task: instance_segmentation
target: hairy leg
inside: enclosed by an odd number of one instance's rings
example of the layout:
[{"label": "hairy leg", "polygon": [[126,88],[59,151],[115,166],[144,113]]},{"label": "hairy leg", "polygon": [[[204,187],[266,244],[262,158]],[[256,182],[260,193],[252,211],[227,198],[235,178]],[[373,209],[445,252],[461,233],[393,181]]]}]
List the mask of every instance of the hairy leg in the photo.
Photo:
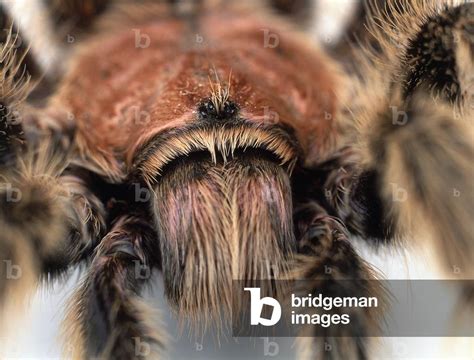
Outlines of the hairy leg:
[{"label": "hairy leg", "polygon": [[[429,25],[419,24],[418,31],[404,39],[384,39],[385,34],[377,35],[381,43],[376,56],[367,60],[357,73],[364,75],[361,88],[356,90],[357,97],[351,105],[351,119],[355,125],[356,136],[348,141],[349,145],[325,163],[310,171],[308,178],[316,189],[312,195],[333,215],[343,220],[351,232],[383,244],[397,244],[404,240],[400,235],[409,235],[416,240],[427,239],[426,249],[435,249],[445,271],[461,278],[473,279],[474,244],[472,234],[472,217],[474,213],[474,193],[472,183],[473,176],[474,138],[472,103],[473,95],[472,77],[473,59],[472,52],[474,41],[469,31],[472,20],[473,3],[461,8],[436,12],[433,8],[420,6],[414,9],[408,3],[396,19],[394,33],[407,27],[417,14],[422,19],[419,11],[426,10],[429,14]],[[466,303],[472,304],[472,288],[463,288],[461,295]],[[323,340],[319,337],[319,350],[329,359],[334,353],[324,354]],[[363,350],[355,350],[361,358],[365,357]],[[453,60],[445,64],[433,64],[447,59]],[[362,349],[354,337],[355,349]],[[336,348],[327,342],[329,350]],[[334,256],[326,260],[329,265]],[[389,33],[387,25],[381,25]],[[397,9],[390,8],[392,15]],[[325,253],[319,248],[317,254]],[[314,341],[306,340],[313,346]]]},{"label": "hairy leg", "polygon": [[[105,226],[105,211],[101,203],[79,178],[66,174],[69,150],[72,141],[73,131],[62,132],[51,128],[43,134],[24,125],[23,101],[29,92],[28,81],[29,77],[23,73],[22,60],[24,56],[17,53],[10,37],[1,50],[2,63],[0,80],[1,84],[0,102],[2,106],[0,113],[0,222],[2,230],[0,234],[0,309],[27,298],[27,291],[33,289],[39,276],[49,271],[56,272],[67,269],[68,266],[84,258],[96,244]],[[41,123],[41,116],[36,122]]]},{"label": "hairy leg", "polygon": [[[314,295],[321,293],[325,296],[352,296],[377,297],[380,306],[376,308],[370,308],[362,310],[355,308],[350,311],[351,323],[342,327],[322,327],[309,325],[302,335],[309,336],[301,340],[303,354],[307,355],[312,354],[324,359],[366,359],[368,355],[368,341],[367,336],[373,335],[383,319],[384,305],[386,301],[386,295],[382,286],[377,282],[375,272],[357,254],[348,240],[348,233],[340,220],[327,214],[325,210],[315,202],[311,202],[297,209],[295,218],[299,242],[298,247],[298,255],[293,278],[302,281],[304,288],[299,289],[304,296],[310,293]],[[334,309],[332,314],[339,314],[338,310]]]},{"label": "hairy leg", "polygon": [[[394,24],[379,24],[385,32],[376,35],[383,49],[381,59],[395,58],[381,67],[371,64],[365,67],[367,75],[365,90],[377,89],[381,95],[377,100],[368,96],[355,118],[358,132],[357,141],[362,163],[362,172],[374,174],[375,184],[373,193],[382,200],[383,207],[392,217],[391,223],[399,233],[416,228],[423,228],[431,233],[444,267],[449,272],[456,271],[469,278],[473,277],[472,259],[474,255],[471,220],[474,213],[474,193],[472,185],[474,170],[472,163],[474,156],[473,100],[474,89],[472,77],[474,38],[471,31],[474,19],[474,4],[466,4],[453,8],[437,10],[436,3],[426,5],[416,2],[405,5],[403,13],[395,16],[394,25],[402,29],[411,21],[418,32],[399,36],[390,32]],[[388,65],[393,75],[389,78],[384,71]],[[354,198],[359,193],[355,187],[349,197]],[[365,201],[365,206],[370,208],[370,201]],[[427,19],[423,24],[418,18]],[[391,8],[393,14],[397,8]]]},{"label": "hairy leg", "polygon": [[145,282],[149,279],[151,266],[149,254],[157,250],[148,248],[156,242],[156,236],[148,221],[141,216],[128,215],[119,217],[111,230],[103,239],[97,250],[90,268],[71,302],[65,328],[67,344],[71,344],[73,358],[83,358],[98,357],[102,359],[134,359],[155,358],[164,345],[163,337],[156,330],[158,323],[153,323],[150,310],[140,298],[139,293]]},{"label": "hairy leg", "polygon": [[313,1],[307,0],[269,0],[268,2],[272,9],[276,10],[280,14],[288,17],[301,27],[302,23],[305,26],[309,25],[312,19],[313,8],[315,5]]},{"label": "hairy leg", "polygon": [[347,141],[349,145],[315,170],[324,180],[317,184],[325,190],[324,199],[337,216],[341,218],[352,232],[379,243],[394,243],[395,235],[406,235],[408,230],[413,230],[413,225],[430,231],[447,270],[455,269],[472,278],[472,269],[470,264],[474,251],[469,219],[474,213],[474,192],[471,184],[474,173],[472,162],[474,147],[472,122],[474,85],[472,75],[474,67],[474,39],[470,30],[473,24],[474,4],[465,4],[459,7],[443,8],[439,2],[398,0],[384,8],[372,7],[368,38],[369,44],[351,61],[358,66],[357,75],[351,79],[357,95],[350,101],[349,123],[354,125],[354,136]]},{"label": "hairy leg", "polygon": [[54,22],[58,24],[63,24],[65,23],[71,27],[83,29],[91,25],[94,19],[102,13],[110,2],[110,0],[46,0],[46,3],[49,8]]},{"label": "hairy leg", "polygon": [[[57,155],[49,145],[41,145],[34,153],[27,152],[18,159],[15,167],[2,172],[2,181],[0,189],[0,222],[3,226],[0,238],[0,303],[22,299],[26,296],[27,289],[35,284],[38,277],[49,273],[54,274],[63,272],[90,255],[105,229],[105,210],[99,199],[91,192],[80,178],[63,174],[65,159]],[[14,289],[20,289],[16,296],[9,292]]]}]

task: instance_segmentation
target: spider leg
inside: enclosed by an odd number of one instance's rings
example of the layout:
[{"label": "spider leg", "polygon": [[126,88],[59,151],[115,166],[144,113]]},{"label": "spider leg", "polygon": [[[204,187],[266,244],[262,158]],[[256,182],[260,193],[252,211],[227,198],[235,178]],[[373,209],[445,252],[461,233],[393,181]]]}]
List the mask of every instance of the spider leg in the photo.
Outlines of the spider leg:
[{"label": "spider leg", "polygon": [[66,170],[59,178],[58,181],[68,194],[68,206],[71,208],[72,214],[68,222],[68,238],[50,254],[45,260],[43,265],[42,272],[52,275],[59,274],[70,267],[90,258],[95,248],[98,244],[106,229],[106,211],[103,203],[91,189],[87,176]]},{"label": "spider leg", "polygon": [[[414,33],[406,39],[384,39],[389,25],[379,24],[383,30],[377,37],[381,44],[363,66],[358,69],[357,76],[362,85],[354,91],[358,96],[351,105],[351,120],[355,124],[356,134],[340,152],[314,170],[319,176],[310,175],[311,179],[322,179],[312,187],[323,189],[325,193],[319,196],[327,204],[326,208],[343,221],[351,232],[378,244],[403,244],[407,235],[417,240],[427,239],[425,249],[435,250],[446,273],[453,274],[452,278],[472,279],[474,275],[472,260],[474,256],[474,244],[472,234],[472,218],[474,214],[474,193],[472,183],[474,172],[472,161],[474,157],[473,99],[474,89],[472,79],[474,65],[472,27],[474,4],[466,4],[461,7],[439,10],[429,7],[425,16],[419,15],[423,5],[415,5],[399,0],[406,6],[399,6],[404,13],[396,15],[393,32],[397,34],[418,18],[429,19],[428,24],[418,23],[419,33]],[[460,299],[472,307],[472,288],[463,282]],[[390,8],[392,15],[396,13],[397,8]]]},{"label": "spider leg", "polygon": [[340,41],[339,41],[331,48],[329,48],[336,60],[341,62],[348,67],[353,66],[352,52],[363,43],[370,40],[370,34],[367,30],[367,24],[371,21],[372,15],[371,13],[372,9],[376,8],[380,9],[385,8],[387,0],[360,0],[357,5],[354,13],[350,18],[348,23],[343,30],[343,35]]},{"label": "spider leg", "polygon": [[297,24],[307,26],[311,20],[313,8],[315,4],[308,0],[269,0],[268,2],[272,9],[276,10],[276,12],[280,14],[288,17]]},{"label": "spider leg", "polygon": [[[474,274],[472,263],[474,256],[474,244],[472,237],[472,217],[474,213],[474,192],[472,188],[474,148],[473,108],[474,90],[472,75],[474,67],[474,39],[472,32],[474,13],[474,3],[443,9],[404,6],[406,13],[397,17],[397,22],[410,21],[424,9],[426,21],[418,25],[419,32],[409,36],[407,41],[386,41],[382,34],[378,34],[386,57],[400,51],[400,44],[404,44],[403,55],[393,67],[399,74],[387,80],[397,82],[388,86],[380,81],[382,70],[378,69],[379,77],[376,84],[383,94],[376,102],[380,106],[373,106],[374,98],[370,99],[356,119],[366,172],[371,172],[376,180],[375,191],[390,215],[398,233],[423,228],[431,234],[445,269],[449,272],[472,278]],[[357,196],[357,189],[353,188],[351,197]],[[364,206],[370,208],[371,203],[366,200]]]},{"label": "spider leg", "polygon": [[80,29],[84,29],[90,25],[96,17],[100,15],[106,8],[111,0],[47,0],[46,3],[51,13],[53,20],[58,24],[68,23],[68,24]]},{"label": "spider leg", "polygon": [[[399,6],[388,7],[393,20],[384,23],[389,14],[378,13],[371,28],[379,45],[376,54],[366,49],[364,55],[372,55],[363,61],[354,80],[357,96],[351,108],[351,118],[355,126],[355,135],[351,145],[337,154],[328,168],[325,186],[330,189],[328,201],[338,217],[342,218],[352,232],[385,244],[404,244],[408,235],[419,241],[426,238],[426,249],[435,250],[443,270],[453,278],[470,279],[474,278],[474,244],[472,236],[472,218],[474,214],[473,168],[474,148],[473,108],[474,90],[472,75],[474,67],[474,39],[472,35],[474,4],[440,8],[437,2],[399,1]],[[472,288],[461,289],[465,301],[472,304]],[[401,29],[413,32],[406,35]],[[339,167],[345,171],[333,170]]]},{"label": "spider leg", "polygon": [[1,172],[2,180],[0,191],[0,222],[2,230],[0,237],[0,304],[5,305],[11,303],[16,304],[19,299],[24,299],[28,290],[32,290],[40,277],[50,274],[54,275],[63,273],[73,265],[87,258],[97,244],[101,234],[105,229],[105,209],[99,199],[89,190],[81,179],[75,176],[63,174],[66,160],[48,145],[42,145],[34,151],[27,152],[17,159],[16,166]]},{"label": "spider leg", "polygon": [[415,224],[419,227],[425,226],[433,231],[434,239],[447,270],[461,273],[473,277],[472,261],[474,254],[471,220],[474,213],[474,193],[472,188],[474,148],[473,140],[474,136],[472,125],[453,116],[453,110],[448,106],[438,103],[427,97],[421,96],[404,105],[400,104],[397,108],[405,113],[409,122],[403,126],[392,125],[389,113],[379,119],[384,125],[378,134],[372,138],[374,161],[373,165],[380,184],[379,190],[385,206],[394,213],[399,231],[413,228]]},{"label": "spider leg", "polygon": [[[340,328],[331,326],[327,328],[311,325],[302,334],[310,337],[301,338],[304,358],[311,354],[323,359],[366,359],[368,355],[368,341],[366,337],[374,334],[382,319],[386,297],[383,287],[377,282],[375,272],[357,254],[348,240],[348,233],[341,221],[331,216],[319,205],[314,201],[298,208],[295,215],[295,225],[299,236],[297,264],[294,275],[295,279],[302,280],[305,288],[300,290],[302,295],[321,293],[325,296],[361,296],[368,297],[375,296],[380,302],[378,307],[361,310],[356,308],[352,309],[350,315],[350,324]],[[338,310],[334,309],[332,314],[338,314]]]},{"label": "spider leg", "polygon": [[[3,41],[0,45],[0,167],[5,168],[9,166],[14,162],[16,154],[23,146],[25,139],[23,128],[21,124],[21,117],[18,110],[19,106],[24,100],[30,91],[30,76],[25,70],[24,62],[26,54],[21,48],[17,51],[19,39],[11,26],[8,33],[2,35]],[[2,22],[9,20],[2,19],[6,16],[0,8],[0,15]]]},{"label": "spider leg", "polygon": [[[310,188],[315,189],[309,196],[326,204],[326,209],[343,221],[348,230],[353,234],[361,236],[376,245],[391,243],[395,233],[394,215],[385,204],[380,193],[378,192],[380,179],[372,168],[365,168],[361,163],[361,159],[357,148],[353,146],[347,146],[342,148],[325,161],[313,169],[308,169],[301,183],[310,184]],[[308,186],[303,186],[304,190],[300,198],[304,199],[308,197]]]},{"label": "spider leg", "polygon": [[155,330],[157,325],[151,321],[150,311],[138,295],[140,290],[150,275],[151,260],[148,255],[155,251],[148,248],[156,238],[154,230],[142,216],[126,215],[118,218],[112,229],[103,239],[98,247],[90,268],[82,284],[71,301],[65,328],[67,344],[72,344],[73,358],[83,358],[98,357],[102,359],[137,359],[155,357],[164,345],[163,337]]},{"label": "spider leg", "polygon": [[[28,291],[33,289],[40,276],[50,272],[56,273],[65,270],[71,265],[85,258],[96,244],[105,226],[105,210],[98,198],[89,190],[81,179],[65,172],[69,162],[69,156],[74,130],[60,131],[50,128],[44,134],[32,129],[23,110],[23,101],[29,93],[29,76],[23,72],[23,56],[17,53],[14,43],[15,39],[11,32],[1,50],[0,129],[0,247],[0,307],[2,311],[27,298]],[[7,323],[2,315],[2,326]],[[41,115],[35,120],[41,123]]]}]

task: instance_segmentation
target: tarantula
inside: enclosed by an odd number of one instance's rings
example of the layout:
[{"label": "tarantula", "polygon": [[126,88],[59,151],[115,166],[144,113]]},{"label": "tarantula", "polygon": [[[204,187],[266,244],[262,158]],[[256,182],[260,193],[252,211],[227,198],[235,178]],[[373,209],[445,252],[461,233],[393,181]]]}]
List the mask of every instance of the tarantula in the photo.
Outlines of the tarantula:
[{"label": "tarantula", "polygon": [[[465,276],[472,279],[474,251],[471,220],[474,213],[473,169],[474,53],[474,5],[398,0],[369,4],[346,38],[332,53],[319,48],[294,24],[296,18],[303,29],[308,1],[154,1],[46,0],[35,5],[50,12],[51,47],[52,66],[47,66],[27,27],[17,26],[4,13],[4,39],[1,54],[0,173],[2,181],[0,201],[0,299],[3,326],[9,309],[25,297],[39,278],[59,276],[75,265],[85,264],[85,276],[72,297],[65,327],[76,358],[130,359],[143,357],[133,351],[135,337],[151,346],[150,358],[159,355],[165,343],[139,294],[149,278],[140,272],[162,271],[167,299],[183,318],[197,321],[219,321],[232,309],[232,279],[253,282],[278,276],[309,280],[308,294],[322,288],[349,295],[354,287],[366,295],[384,296],[384,290],[372,280],[380,277],[355,251],[350,237],[354,234],[377,246],[404,245],[403,235],[422,228],[432,233],[431,247],[437,247],[444,268],[459,267]],[[315,357],[367,358],[367,328],[377,325],[383,316],[381,309],[355,313],[357,326],[347,326],[343,334],[318,330],[306,342]],[[7,276],[13,265],[21,267],[22,277]],[[327,354],[319,346],[325,340],[337,350]],[[344,288],[339,279],[351,279],[352,288]]]}]

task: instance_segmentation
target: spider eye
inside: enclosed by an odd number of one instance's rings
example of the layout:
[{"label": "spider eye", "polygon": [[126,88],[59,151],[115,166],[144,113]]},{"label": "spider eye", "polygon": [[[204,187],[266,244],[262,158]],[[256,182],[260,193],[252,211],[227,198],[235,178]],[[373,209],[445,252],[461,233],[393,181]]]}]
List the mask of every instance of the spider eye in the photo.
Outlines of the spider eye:
[{"label": "spider eye", "polygon": [[223,104],[219,104],[219,108],[216,108],[215,104],[213,103],[211,99],[207,99],[199,105],[198,110],[200,117],[204,119],[227,120],[233,117],[237,113],[238,107],[233,101],[227,100]]},{"label": "spider eye", "polygon": [[198,111],[201,117],[205,119],[215,115],[216,113],[215,108],[211,100],[209,98],[199,105]]},{"label": "spider eye", "polygon": [[224,114],[226,117],[230,117],[234,115],[237,111],[237,107],[235,103],[231,101],[226,101],[224,105]]}]

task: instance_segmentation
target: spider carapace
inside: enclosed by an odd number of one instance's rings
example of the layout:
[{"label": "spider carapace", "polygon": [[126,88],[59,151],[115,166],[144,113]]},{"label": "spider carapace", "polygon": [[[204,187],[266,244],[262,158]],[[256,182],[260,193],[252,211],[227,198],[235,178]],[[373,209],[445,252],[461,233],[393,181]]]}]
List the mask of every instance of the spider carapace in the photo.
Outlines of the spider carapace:
[{"label": "spider carapace", "polygon": [[[278,23],[269,27],[266,19],[244,17],[241,13],[216,11],[197,16],[191,27],[188,19],[172,19],[155,21],[142,26],[106,35],[83,48],[56,98],[59,104],[65,105],[77,120],[79,142],[85,154],[97,164],[102,160],[110,166],[110,176],[124,176],[139,166],[140,151],[154,139],[165,138],[167,133],[182,133],[185,137],[188,131],[202,129],[260,129],[272,137],[272,128],[285,127],[292,131],[307,164],[322,160],[336,147],[337,126],[332,119],[337,110],[336,87],[342,86],[338,69],[324,54]],[[230,134],[226,140],[215,135],[213,140],[217,146],[233,143],[239,148],[260,147],[274,153],[284,164],[296,160],[296,145],[283,140],[279,150],[277,140],[270,151],[268,142],[260,144],[256,136],[237,144]],[[208,144],[184,144],[162,162],[194,151],[207,150]],[[153,173],[142,173],[147,178],[157,176],[155,168]],[[121,155],[123,161],[118,160],[116,153]],[[125,169],[120,167],[124,160]]]}]

